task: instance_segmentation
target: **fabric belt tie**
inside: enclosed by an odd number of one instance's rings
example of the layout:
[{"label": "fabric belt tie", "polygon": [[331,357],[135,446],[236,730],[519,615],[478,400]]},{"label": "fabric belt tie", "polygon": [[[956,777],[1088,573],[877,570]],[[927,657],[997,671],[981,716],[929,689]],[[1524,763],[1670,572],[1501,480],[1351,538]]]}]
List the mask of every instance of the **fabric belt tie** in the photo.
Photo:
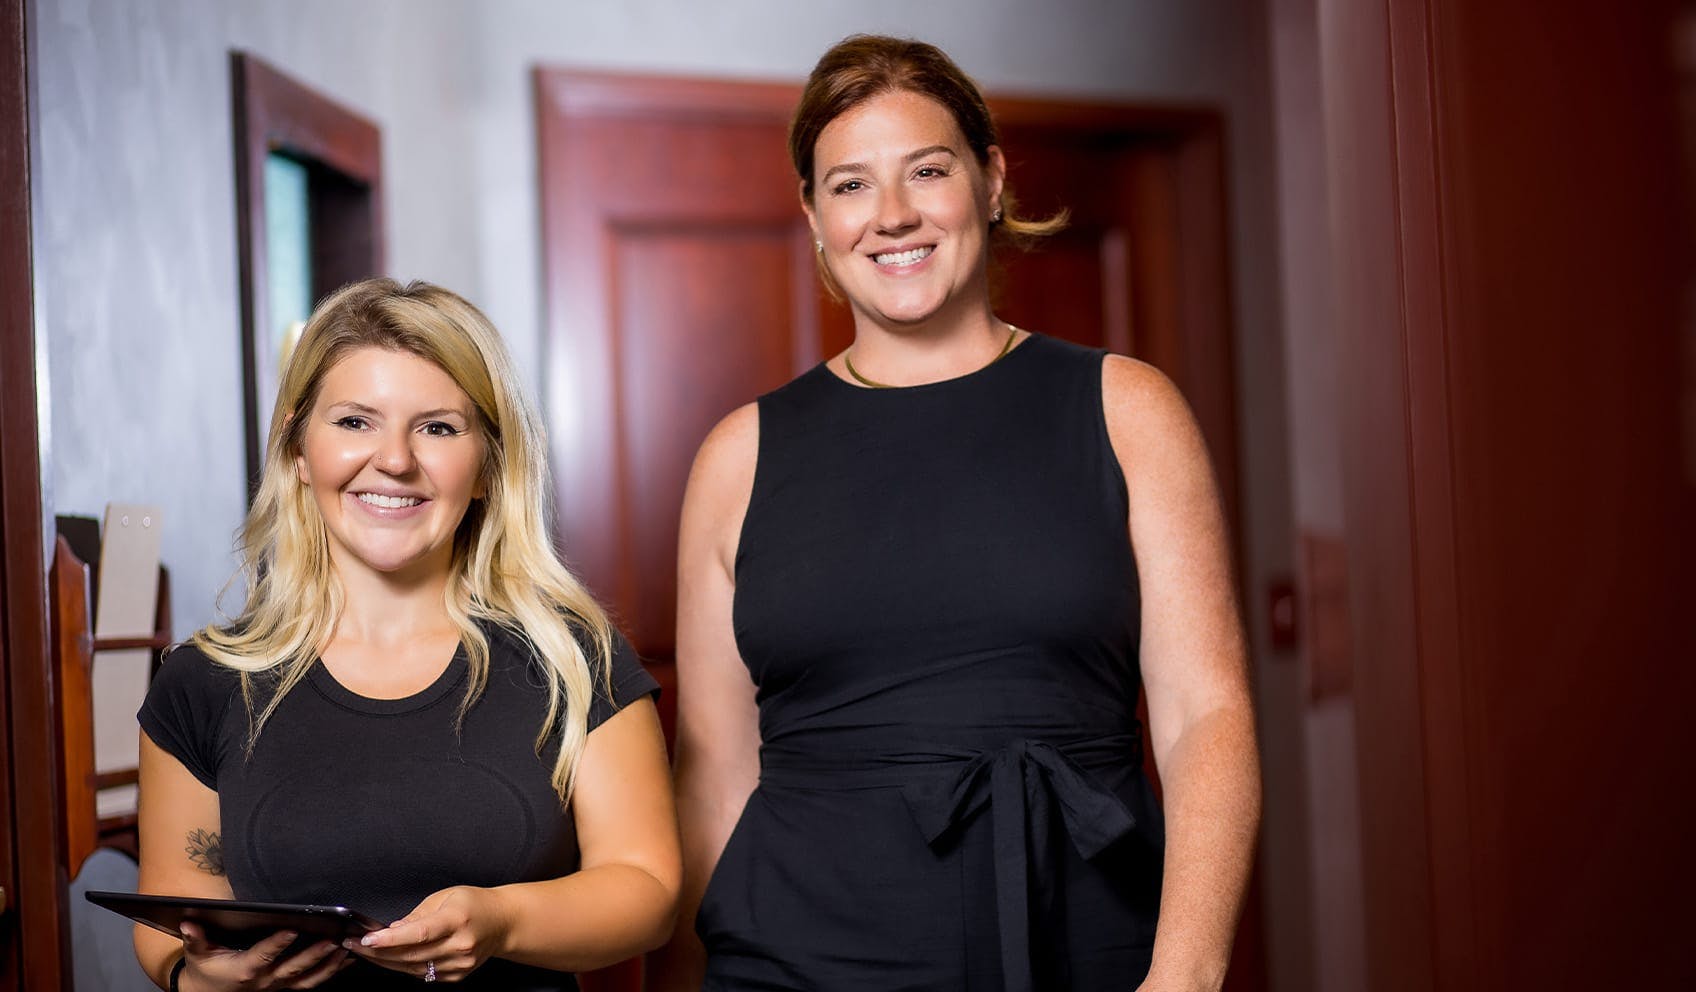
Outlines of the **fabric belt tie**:
[{"label": "fabric belt tie", "polygon": [[901,790],[927,842],[934,850],[986,803],[991,805],[994,877],[1003,979],[1005,992],[1032,992],[1034,980],[1031,953],[1030,905],[1034,883],[1039,906],[1054,904],[1056,871],[1050,861],[1051,796],[1057,804],[1069,839],[1082,858],[1091,859],[1134,830],[1135,819],[1116,795],[1097,784],[1060,749],[1044,741],[1019,738],[994,751],[985,751],[964,764],[955,776],[908,784]]}]

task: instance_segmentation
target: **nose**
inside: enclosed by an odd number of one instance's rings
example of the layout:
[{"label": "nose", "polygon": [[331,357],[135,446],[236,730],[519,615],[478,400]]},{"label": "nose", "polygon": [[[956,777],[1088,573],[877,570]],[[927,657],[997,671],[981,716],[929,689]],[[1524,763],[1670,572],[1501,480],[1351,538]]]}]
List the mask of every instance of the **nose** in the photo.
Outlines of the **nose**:
[{"label": "nose", "polygon": [[412,444],[413,436],[410,430],[403,428],[385,430],[380,438],[378,447],[373,458],[373,465],[385,474],[393,476],[403,476],[413,471],[416,465],[416,459]]},{"label": "nose", "polygon": [[885,187],[879,195],[877,215],[877,225],[879,233],[885,235],[900,234],[916,226],[919,222],[918,213],[905,187],[900,182]]}]

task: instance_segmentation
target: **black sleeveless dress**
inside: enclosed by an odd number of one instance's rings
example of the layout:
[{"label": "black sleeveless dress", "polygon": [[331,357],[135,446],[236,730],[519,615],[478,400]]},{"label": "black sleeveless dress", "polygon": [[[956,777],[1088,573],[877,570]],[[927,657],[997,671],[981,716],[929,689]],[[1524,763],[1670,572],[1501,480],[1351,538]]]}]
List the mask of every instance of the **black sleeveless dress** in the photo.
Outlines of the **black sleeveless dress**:
[{"label": "black sleeveless dress", "polygon": [[1137,581],[1128,535],[1126,487],[1106,433],[1101,384],[1103,353],[1034,334],[1000,361],[961,378],[911,388],[865,389],[849,384],[821,365],[759,400],[759,449],[754,484],[735,562],[734,635],[758,689],[762,774],[704,895],[696,924],[709,952],[707,989],[892,990],[1134,989],[1148,969],[1158,907],[1163,838],[1160,813],[1140,766]]}]

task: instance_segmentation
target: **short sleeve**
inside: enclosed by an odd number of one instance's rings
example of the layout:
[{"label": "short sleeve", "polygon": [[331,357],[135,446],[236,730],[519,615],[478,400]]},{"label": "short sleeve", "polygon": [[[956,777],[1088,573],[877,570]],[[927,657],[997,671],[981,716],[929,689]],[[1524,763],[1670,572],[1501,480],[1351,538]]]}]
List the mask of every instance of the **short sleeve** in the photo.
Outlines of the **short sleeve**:
[{"label": "short sleeve", "polygon": [[137,717],[142,729],[154,743],[181,762],[202,783],[216,791],[220,757],[219,736],[233,697],[239,690],[239,674],[218,665],[190,644],[172,650],[154,676]]},{"label": "short sleeve", "polygon": [[612,695],[608,699],[606,683],[599,678],[595,679],[595,693],[588,715],[588,729],[592,731],[616,713],[644,696],[658,697],[660,687],[642,664],[632,645],[622,633],[614,629],[612,636],[611,679]]}]

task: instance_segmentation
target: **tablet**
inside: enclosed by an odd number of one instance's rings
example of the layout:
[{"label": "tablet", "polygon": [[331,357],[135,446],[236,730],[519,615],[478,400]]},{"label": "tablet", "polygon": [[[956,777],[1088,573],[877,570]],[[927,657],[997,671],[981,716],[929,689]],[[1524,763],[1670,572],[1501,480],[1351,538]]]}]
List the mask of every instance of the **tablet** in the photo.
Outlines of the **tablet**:
[{"label": "tablet", "polygon": [[318,940],[339,941],[383,928],[387,925],[342,906],[271,903],[102,891],[85,892],[88,901],[173,936],[181,937],[180,924],[186,920],[201,926],[209,942],[222,947],[244,949],[282,930],[292,930],[300,935],[294,946],[301,949]]}]

